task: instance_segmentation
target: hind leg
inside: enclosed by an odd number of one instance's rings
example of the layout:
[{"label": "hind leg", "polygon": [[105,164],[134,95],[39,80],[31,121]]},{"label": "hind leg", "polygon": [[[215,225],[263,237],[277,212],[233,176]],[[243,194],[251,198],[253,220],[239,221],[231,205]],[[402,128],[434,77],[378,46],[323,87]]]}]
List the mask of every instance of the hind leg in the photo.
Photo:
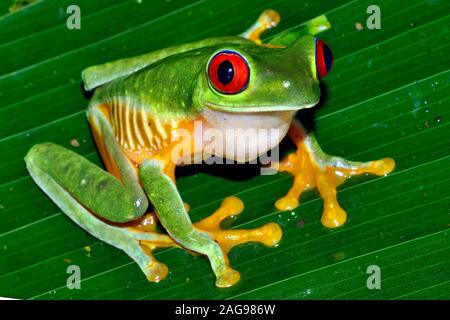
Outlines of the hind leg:
[{"label": "hind leg", "polygon": [[136,213],[133,196],[119,183],[117,179],[74,152],[53,144],[40,144],[33,147],[28,153],[25,159],[28,171],[35,182],[56,204],[68,217],[85,230],[95,237],[126,252],[139,266],[149,280],[157,282],[163,279],[167,274],[168,270],[165,265],[155,260],[151,251],[159,247],[176,246],[170,237],[154,232],[142,231],[111,224],[96,216],[92,212],[96,213],[95,209],[101,208],[105,213],[112,209],[113,217],[118,217],[122,219],[134,217]]}]

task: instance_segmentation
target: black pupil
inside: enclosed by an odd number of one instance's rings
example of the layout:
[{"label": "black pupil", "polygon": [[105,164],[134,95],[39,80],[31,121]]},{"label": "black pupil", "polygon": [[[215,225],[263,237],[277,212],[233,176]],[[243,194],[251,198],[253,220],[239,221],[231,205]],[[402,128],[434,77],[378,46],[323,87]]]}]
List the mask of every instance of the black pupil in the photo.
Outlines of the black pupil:
[{"label": "black pupil", "polygon": [[221,62],[218,68],[218,78],[220,82],[224,85],[226,85],[230,83],[233,79],[234,75],[234,70],[233,66],[231,62],[227,60],[223,60],[225,61]]},{"label": "black pupil", "polygon": [[327,71],[330,71],[331,67],[332,67],[333,59],[332,53],[328,46],[327,45],[323,45],[323,55],[325,64]]}]

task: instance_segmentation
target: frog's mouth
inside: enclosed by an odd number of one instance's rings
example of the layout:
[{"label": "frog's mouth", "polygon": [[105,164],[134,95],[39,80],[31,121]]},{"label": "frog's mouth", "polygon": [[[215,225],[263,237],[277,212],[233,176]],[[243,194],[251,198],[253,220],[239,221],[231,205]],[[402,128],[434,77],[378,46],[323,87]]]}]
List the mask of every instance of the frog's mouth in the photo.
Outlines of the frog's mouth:
[{"label": "frog's mouth", "polygon": [[319,101],[319,100],[312,103],[300,106],[278,105],[270,105],[266,106],[262,105],[254,106],[232,106],[220,105],[209,102],[205,103],[206,107],[213,110],[223,111],[235,113],[254,112],[264,112],[287,111],[295,111],[310,108],[315,106]]}]

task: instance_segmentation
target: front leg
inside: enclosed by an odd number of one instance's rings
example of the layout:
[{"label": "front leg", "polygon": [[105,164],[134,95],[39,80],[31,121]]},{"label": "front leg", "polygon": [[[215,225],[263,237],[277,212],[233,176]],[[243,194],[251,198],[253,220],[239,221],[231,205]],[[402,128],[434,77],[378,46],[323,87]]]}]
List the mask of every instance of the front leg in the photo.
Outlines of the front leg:
[{"label": "front leg", "polygon": [[164,171],[165,166],[160,160],[145,160],[141,165],[139,171],[139,177],[161,223],[175,242],[192,251],[205,255],[209,258],[213,271],[216,276],[216,287],[228,287],[233,285],[239,280],[240,276],[238,272],[230,267],[227,255],[228,251],[235,245],[248,242],[259,242],[269,245],[275,245],[281,238],[281,228],[276,224],[270,223],[260,228],[249,230],[222,230],[219,225],[222,220],[229,216],[239,214],[243,209],[243,204],[239,199],[232,197],[225,199],[221,207],[211,216],[193,225],[191,221],[181,198],[172,179]]},{"label": "front leg", "polygon": [[343,158],[325,154],[321,149],[315,138],[312,134],[308,134],[297,120],[294,120],[288,132],[289,136],[297,146],[297,151],[288,156],[280,162],[280,171],[285,171],[291,173],[294,177],[294,181],[293,185],[287,194],[283,197],[276,201],[275,206],[280,210],[291,210],[295,208],[299,205],[299,197],[303,191],[316,187],[324,201],[324,207],[321,221],[323,225],[329,228],[333,228],[338,227],[344,224],[346,220],[346,213],[340,206],[337,200],[337,187],[350,177],[361,174],[387,175],[394,169],[395,163],[393,159],[389,158],[384,158],[379,160],[366,162],[359,162],[349,161]]}]

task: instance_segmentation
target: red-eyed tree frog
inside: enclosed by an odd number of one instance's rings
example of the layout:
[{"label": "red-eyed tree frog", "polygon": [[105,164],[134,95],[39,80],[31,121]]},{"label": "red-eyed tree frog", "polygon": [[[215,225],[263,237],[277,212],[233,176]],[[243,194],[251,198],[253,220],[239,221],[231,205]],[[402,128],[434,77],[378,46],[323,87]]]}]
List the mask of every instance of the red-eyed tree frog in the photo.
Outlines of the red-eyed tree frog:
[{"label": "red-eyed tree frog", "polygon": [[[259,228],[247,230],[222,230],[220,224],[223,219],[241,213],[244,204],[236,197],[226,198],[219,209],[210,216],[196,223],[191,222],[188,211],[177,190],[175,182],[175,167],[190,157],[203,153],[202,135],[187,142],[176,135],[179,129],[193,134],[194,123],[200,122],[204,128],[222,131],[239,128],[277,129],[280,134],[275,138],[266,139],[258,152],[250,154],[244,150],[241,154],[224,150],[215,154],[226,158],[250,160],[275,147],[287,134],[297,146],[297,150],[279,163],[279,169],[295,176],[293,186],[286,195],[274,204],[280,210],[291,210],[299,205],[298,198],[305,189],[317,188],[324,202],[322,224],[332,229],[345,223],[346,214],[337,201],[336,188],[349,177],[365,173],[385,175],[394,169],[394,161],[389,158],[367,162],[353,162],[323,153],[312,133],[307,132],[295,118],[296,111],[317,105],[320,97],[319,80],[329,72],[332,64],[331,51],[324,42],[313,36],[330,25],[324,16],[314,19],[303,28],[286,31],[264,43],[259,34],[279,23],[279,16],[274,10],[266,10],[247,31],[238,36],[213,38],[168,48],[142,55],[87,68],[81,73],[86,90],[95,90],[86,114],[97,146],[107,171],[103,170],[74,152],[52,143],[44,143],[33,146],[26,156],[25,161],[31,177],[68,217],[92,235],[126,252],[139,266],[150,281],[158,282],[166,277],[169,268],[153,258],[152,252],[155,248],[175,246],[208,256],[215,277],[217,287],[233,286],[240,278],[239,273],[230,266],[227,254],[232,247],[245,242],[258,242],[274,247],[280,240],[283,232],[277,223],[269,223]],[[189,153],[178,156],[173,151],[181,145]],[[167,233],[158,232],[155,225],[159,221]]]}]

